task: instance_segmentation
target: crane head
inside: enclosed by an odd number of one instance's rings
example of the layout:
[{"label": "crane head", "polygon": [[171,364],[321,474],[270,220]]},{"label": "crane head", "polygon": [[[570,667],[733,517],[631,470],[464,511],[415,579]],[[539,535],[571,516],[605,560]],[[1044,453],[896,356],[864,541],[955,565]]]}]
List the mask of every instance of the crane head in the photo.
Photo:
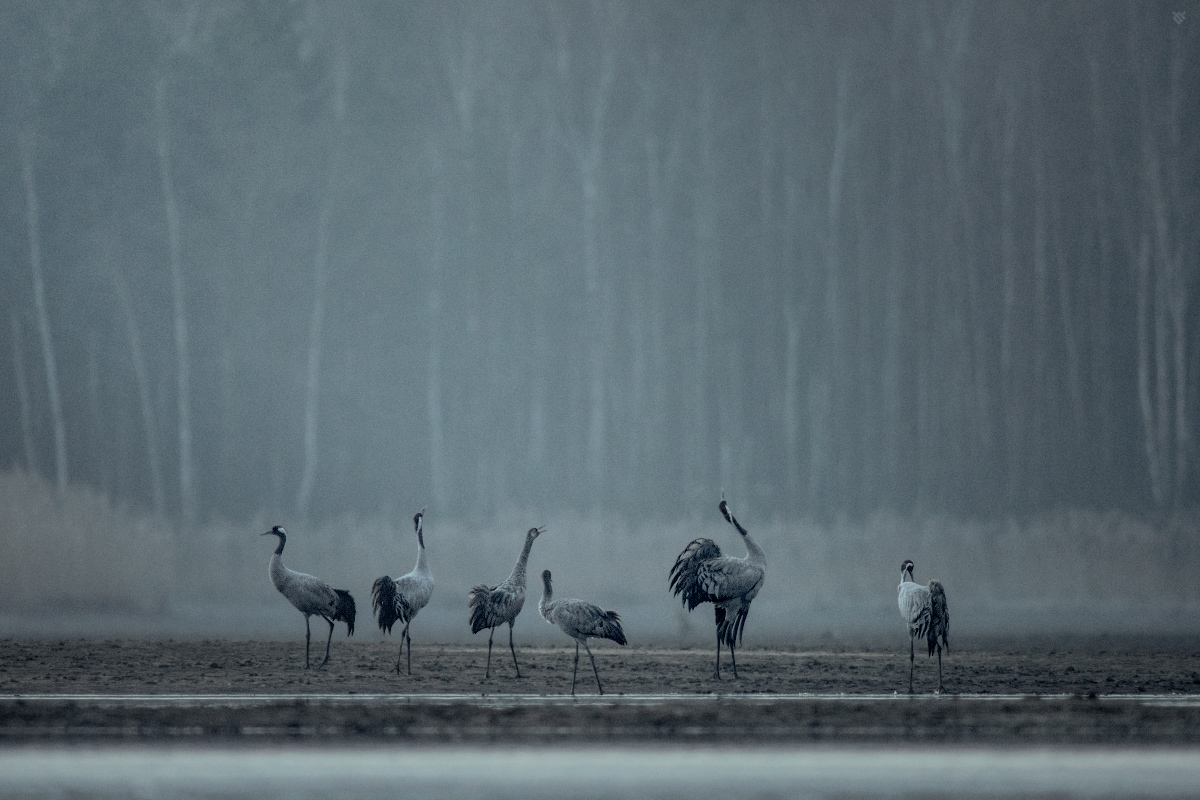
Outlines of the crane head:
[{"label": "crane head", "polygon": [[906,559],[902,564],[901,571],[902,575],[907,574],[911,577],[912,572],[914,567],[914,561]]},{"label": "crane head", "polygon": [[543,583],[547,585],[551,584],[551,572],[548,570],[544,570],[542,574]]},{"label": "crane head", "polygon": [[422,528],[423,517],[427,508],[422,508],[422,510],[413,516],[413,520],[414,526],[414,530],[419,532]]},{"label": "crane head", "polygon": [[545,526],[530,528],[527,533],[527,538],[531,540],[536,539],[540,535],[546,531]]},{"label": "crane head", "polygon": [[272,529],[260,535],[274,535],[278,536],[282,539],[286,538],[286,533],[283,527],[278,525],[274,525]]},{"label": "crane head", "polygon": [[734,524],[732,516],[725,499],[723,491],[722,492],[721,500],[719,504],[719,509],[726,520],[732,524]]}]

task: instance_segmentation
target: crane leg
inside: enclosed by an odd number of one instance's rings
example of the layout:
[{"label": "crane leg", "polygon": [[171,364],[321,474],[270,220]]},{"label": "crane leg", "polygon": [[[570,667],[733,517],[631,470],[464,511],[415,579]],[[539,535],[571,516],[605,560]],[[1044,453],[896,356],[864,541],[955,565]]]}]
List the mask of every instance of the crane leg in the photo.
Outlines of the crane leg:
[{"label": "crane leg", "polygon": [[942,645],[937,645],[937,693],[942,694]]},{"label": "crane leg", "polygon": [[485,679],[490,678],[490,661],[492,650],[494,631],[494,627],[490,629],[488,647],[487,666],[485,670]]},{"label": "crane leg", "polygon": [[604,694],[600,681],[593,654],[591,652],[586,640],[585,638],[584,645],[590,658],[600,695]]},{"label": "crane leg", "polygon": [[735,648],[733,644],[730,644],[729,647],[732,663],[733,674],[735,679],[739,678],[738,677],[736,666]]},{"label": "crane leg", "polygon": [[721,640],[720,633],[718,630],[717,641],[717,646],[715,668],[713,677],[718,680],[720,680],[720,662]]},{"label": "crane leg", "polygon": [[910,681],[909,694],[914,694],[913,683],[913,677],[915,658],[915,635],[910,633]]},{"label": "crane leg", "polygon": [[411,676],[411,637],[409,633],[409,624],[406,624],[405,629],[405,640],[407,643],[407,674]]},{"label": "crane leg", "polygon": [[579,644],[577,640],[573,674],[571,692],[573,697],[575,694],[575,687],[579,656]]},{"label": "crane leg", "polygon": [[305,616],[306,626],[306,660],[305,669],[309,669],[309,649],[311,637],[311,632],[308,615]]},{"label": "crane leg", "polygon": [[517,660],[515,654],[515,648],[513,642],[513,624],[510,620],[510,650],[512,654],[514,662],[514,667],[516,668],[517,678],[521,677]]},{"label": "crane leg", "polygon": [[333,630],[334,632],[334,623],[331,619],[325,618],[325,620],[329,625],[329,635],[327,642],[326,652],[324,661],[318,666],[318,669],[324,668],[329,660],[330,654],[330,646]]},{"label": "crane leg", "polygon": [[408,631],[408,624],[407,622],[400,638],[400,646],[395,670],[396,674],[400,675],[400,667],[401,659],[404,653],[404,647]]}]

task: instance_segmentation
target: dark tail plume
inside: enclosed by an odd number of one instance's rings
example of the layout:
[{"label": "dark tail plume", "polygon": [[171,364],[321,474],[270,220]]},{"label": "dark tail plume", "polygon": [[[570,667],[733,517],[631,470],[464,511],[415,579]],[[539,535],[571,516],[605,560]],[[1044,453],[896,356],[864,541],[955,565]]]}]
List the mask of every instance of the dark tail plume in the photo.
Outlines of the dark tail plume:
[{"label": "dark tail plume", "polygon": [[602,617],[599,627],[599,631],[596,635],[603,638],[609,639],[620,645],[627,645],[627,640],[622,628],[619,615],[614,611],[604,611]]},{"label": "dark tail plume", "polygon": [[335,589],[337,596],[337,602],[333,618],[336,621],[342,621],[346,623],[348,628],[348,636],[353,635],[356,616],[356,606],[353,598],[348,591]]},{"label": "dark tail plume", "polygon": [[473,634],[490,627],[492,627],[488,619],[488,602],[492,589],[485,585],[479,585],[472,588],[469,592],[470,622]]},{"label": "dark tail plume", "polygon": [[372,589],[373,610],[377,617],[380,629],[390,633],[393,625],[399,618],[397,611],[397,598],[396,585],[390,577],[385,575],[374,582]]},{"label": "dark tail plume", "polygon": [[700,584],[698,571],[703,562],[715,558],[719,558],[721,554],[719,547],[711,540],[706,538],[700,538],[691,542],[678,557],[669,574],[669,587],[676,596],[682,594],[682,602],[690,611],[700,604],[712,599]]},{"label": "dark tail plume", "polygon": [[946,595],[942,585],[939,581],[931,580],[928,586],[930,593],[930,625],[927,637],[928,653],[931,657],[939,646],[949,651],[948,639],[949,623],[949,618]]}]

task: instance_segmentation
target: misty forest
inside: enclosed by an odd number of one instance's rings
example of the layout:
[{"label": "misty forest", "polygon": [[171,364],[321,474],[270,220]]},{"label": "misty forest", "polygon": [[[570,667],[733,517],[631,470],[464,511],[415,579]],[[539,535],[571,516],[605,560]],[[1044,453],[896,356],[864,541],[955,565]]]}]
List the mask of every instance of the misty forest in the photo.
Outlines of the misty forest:
[{"label": "misty forest", "polygon": [[685,543],[703,533],[742,554],[716,509],[722,491],[774,565],[747,636],[828,629],[821,608],[893,607],[900,560],[910,557],[983,627],[993,598],[1021,586],[1031,607],[1154,609],[1162,625],[1194,625],[1200,561],[1200,12],[1157,3],[713,2],[96,2],[11,0],[0,15],[0,579],[9,589],[0,612],[86,606],[166,611],[221,586],[227,600],[276,611],[263,530],[286,524],[293,566],[348,583],[363,603],[372,576],[406,570],[416,555],[410,516],[427,505],[426,537],[448,625],[465,626],[465,587],[504,576],[528,526],[549,525],[532,558],[611,603],[650,608],[629,629],[687,634],[666,588],[666,570]]}]

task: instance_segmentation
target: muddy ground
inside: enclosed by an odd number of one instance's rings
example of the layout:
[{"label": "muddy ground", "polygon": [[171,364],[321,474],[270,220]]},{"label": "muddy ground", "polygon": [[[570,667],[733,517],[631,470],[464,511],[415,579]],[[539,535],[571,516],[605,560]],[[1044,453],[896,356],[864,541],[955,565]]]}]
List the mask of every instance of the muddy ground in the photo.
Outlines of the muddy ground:
[{"label": "muddy ground", "polygon": [[[399,739],[434,742],[479,741],[871,741],[1200,743],[1200,704],[1150,704],[1111,696],[1200,694],[1200,655],[1177,643],[1171,648],[973,649],[952,652],[944,661],[946,696],[933,701],[821,700],[794,696],[800,693],[882,695],[907,691],[908,653],[862,649],[837,652],[748,649],[739,652],[739,679],[724,661],[724,680],[713,679],[711,652],[602,645],[593,648],[608,702],[554,703],[504,700],[504,695],[562,696],[570,692],[574,647],[518,649],[522,678],[516,678],[508,647],[494,649],[491,680],[483,678],[487,647],[414,644],[411,675],[395,673],[395,644],[337,639],[327,668],[304,670],[304,642],[0,640],[0,743],[109,739]],[[162,703],[20,698],[40,694],[88,695],[281,694],[290,697],[244,703]],[[916,690],[928,694],[936,685],[936,660],[920,656],[917,665]],[[476,696],[473,701],[352,697],[353,695],[456,694]],[[585,652],[581,659],[577,692],[595,700],[595,681]],[[1070,697],[994,700],[954,698],[957,693],[1065,695]],[[679,694],[681,698],[647,702],[623,700],[622,695]],[[737,694],[778,694],[779,701],[739,700]],[[696,696],[716,694],[723,699],[698,703]]]},{"label": "muddy ground", "polygon": [[[18,693],[364,693],[569,694],[575,647],[517,648],[522,677],[517,679],[507,641],[493,648],[491,678],[484,680],[487,647],[413,643],[412,674],[396,674],[397,645],[336,636],[326,668],[304,670],[304,641],[283,641],[0,640],[0,695]],[[885,694],[908,691],[908,650],[797,651],[749,648],[737,651],[739,676],[734,680],[726,651],[722,655],[722,680],[713,679],[713,651],[616,646],[606,642],[591,645],[605,691],[612,694],[721,693],[830,693]],[[1177,642],[1169,647],[1075,646],[1063,650],[1040,648],[963,648],[943,657],[944,682],[947,693],[1133,694],[1200,693],[1200,641],[1193,651]],[[915,691],[929,692],[936,688],[938,660],[917,654]],[[585,652],[581,650],[578,692],[594,693],[597,687]],[[314,634],[313,666],[325,655]]]}]

